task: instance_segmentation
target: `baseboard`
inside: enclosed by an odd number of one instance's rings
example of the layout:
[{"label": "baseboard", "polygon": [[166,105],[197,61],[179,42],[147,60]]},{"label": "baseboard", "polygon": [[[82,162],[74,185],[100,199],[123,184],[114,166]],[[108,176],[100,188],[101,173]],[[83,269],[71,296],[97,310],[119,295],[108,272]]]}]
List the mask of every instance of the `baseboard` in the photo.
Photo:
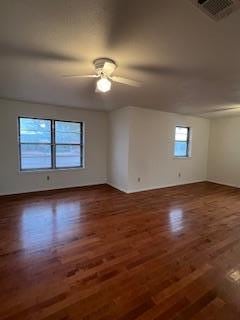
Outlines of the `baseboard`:
[{"label": "baseboard", "polygon": [[228,186],[236,188],[240,188],[240,186],[235,184],[226,183],[218,180],[211,179],[207,179],[207,181],[213,183],[221,185]]},{"label": "baseboard", "polygon": [[116,189],[122,192],[127,193],[129,192],[125,189],[120,188],[117,186],[109,182],[105,183],[107,184],[115,189]]},{"label": "baseboard", "polygon": [[216,180],[208,179],[206,180],[200,180],[190,181],[183,182],[179,184],[170,184],[160,185],[143,188],[128,190],[121,188],[109,182],[107,182],[92,184],[81,186],[68,187],[60,188],[56,188],[44,190],[37,190],[29,192],[25,192],[12,194],[0,194],[0,199],[3,198],[13,198],[24,197],[28,195],[35,196],[51,195],[52,194],[64,192],[68,192],[72,190],[87,190],[88,188],[101,186],[108,185],[118,190],[127,194],[128,194],[147,191],[165,188],[174,187],[192,184],[204,182],[209,182],[217,184],[222,185],[238,188],[239,188],[239,186],[232,184],[224,183]]},{"label": "baseboard", "polygon": [[196,180],[192,181],[186,181],[181,183],[175,184],[170,184],[158,185],[142,188],[131,189],[129,190],[125,189],[121,189],[117,186],[109,182],[106,183],[108,184],[114,188],[119,190],[125,193],[129,194],[139,192],[149,191],[151,190],[160,189],[164,188],[173,187],[190,184],[202,182],[204,182],[207,180]]},{"label": "baseboard", "polygon": [[11,193],[1,194],[0,195],[0,199],[5,198],[19,198],[24,197],[28,195],[33,196],[40,196],[55,194],[55,193],[68,192],[72,190],[87,190],[88,188],[109,185],[105,182],[102,183],[88,184],[87,185],[77,186],[64,187],[47,189],[38,190],[15,193],[9,194]]}]

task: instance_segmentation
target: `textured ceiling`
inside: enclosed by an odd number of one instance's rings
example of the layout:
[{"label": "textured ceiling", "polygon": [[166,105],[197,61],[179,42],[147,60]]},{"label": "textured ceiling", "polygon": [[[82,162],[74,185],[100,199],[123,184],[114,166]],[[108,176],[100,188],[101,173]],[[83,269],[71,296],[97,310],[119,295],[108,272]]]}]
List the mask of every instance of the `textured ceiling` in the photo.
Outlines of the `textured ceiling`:
[{"label": "textured ceiling", "polygon": [[[211,20],[191,4],[189,0],[75,0],[43,0],[39,1],[25,0],[2,0],[0,4],[0,97],[59,105],[73,106],[98,110],[109,110],[123,106],[136,106],[192,114],[200,114],[230,108],[231,111],[240,107],[240,10],[218,23]],[[104,94],[95,93],[95,79],[63,79],[62,74],[88,74],[94,72],[92,62],[96,57],[112,57],[120,65],[114,74],[143,82],[141,89],[113,83],[111,92]]]}]

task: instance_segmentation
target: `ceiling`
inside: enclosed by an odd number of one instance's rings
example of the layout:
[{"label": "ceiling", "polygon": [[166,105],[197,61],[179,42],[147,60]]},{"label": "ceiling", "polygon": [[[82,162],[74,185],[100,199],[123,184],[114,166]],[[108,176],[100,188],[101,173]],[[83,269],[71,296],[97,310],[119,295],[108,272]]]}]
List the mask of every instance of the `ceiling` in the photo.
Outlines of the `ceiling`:
[{"label": "ceiling", "polygon": [[[4,98],[52,104],[78,107],[97,110],[109,110],[123,106],[135,106],[189,114],[217,114],[218,110],[238,110],[240,106],[240,10],[219,22],[214,22],[191,4],[189,0],[74,0],[43,0],[39,1],[25,0],[2,0],[0,6],[0,97]],[[122,76],[143,82],[140,89],[114,83],[111,92],[105,94],[95,93],[95,79],[65,79],[61,75],[72,74],[88,74],[94,72],[92,61],[99,57],[108,57],[114,59],[118,65],[115,75]]]}]

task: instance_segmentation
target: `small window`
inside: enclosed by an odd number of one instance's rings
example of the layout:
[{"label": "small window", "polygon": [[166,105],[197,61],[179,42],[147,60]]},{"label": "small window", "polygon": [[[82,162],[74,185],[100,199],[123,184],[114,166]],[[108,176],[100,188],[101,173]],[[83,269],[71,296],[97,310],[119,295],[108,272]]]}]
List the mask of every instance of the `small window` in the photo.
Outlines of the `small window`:
[{"label": "small window", "polygon": [[19,118],[19,143],[20,165],[20,170],[57,169],[83,167],[83,123],[64,121],[59,121],[42,119],[26,118]]},{"label": "small window", "polygon": [[177,126],[175,130],[175,137],[174,156],[177,157],[189,157],[190,153],[189,151],[190,133],[190,128],[188,127],[183,127]]}]

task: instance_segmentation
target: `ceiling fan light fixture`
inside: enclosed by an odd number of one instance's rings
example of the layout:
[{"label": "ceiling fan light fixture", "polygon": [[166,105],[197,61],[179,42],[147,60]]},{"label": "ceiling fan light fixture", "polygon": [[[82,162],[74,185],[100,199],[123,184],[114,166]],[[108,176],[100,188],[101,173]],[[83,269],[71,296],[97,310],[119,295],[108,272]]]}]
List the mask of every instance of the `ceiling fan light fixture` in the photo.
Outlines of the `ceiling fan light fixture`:
[{"label": "ceiling fan light fixture", "polygon": [[95,92],[101,92],[105,93],[111,90],[112,82],[114,82],[126,85],[135,87],[139,87],[141,84],[140,82],[122,77],[117,76],[113,76],[113,72],[117,69],[117,64],[112,59],[106,58],[100,58],[95,60],[94,59],[93,63],[95,70],[95,74],[79,75],[73,75],[65,76],[63,77],[72,78],[99,78],[99,79],[96,83],[96,87]]},{"label": "ceiling fan light fixture", "polygon": [[102,92],[104,93],[110,91],[111,89],[111,81],[107,78],[103,77],[97,81],[97,89]]}]

